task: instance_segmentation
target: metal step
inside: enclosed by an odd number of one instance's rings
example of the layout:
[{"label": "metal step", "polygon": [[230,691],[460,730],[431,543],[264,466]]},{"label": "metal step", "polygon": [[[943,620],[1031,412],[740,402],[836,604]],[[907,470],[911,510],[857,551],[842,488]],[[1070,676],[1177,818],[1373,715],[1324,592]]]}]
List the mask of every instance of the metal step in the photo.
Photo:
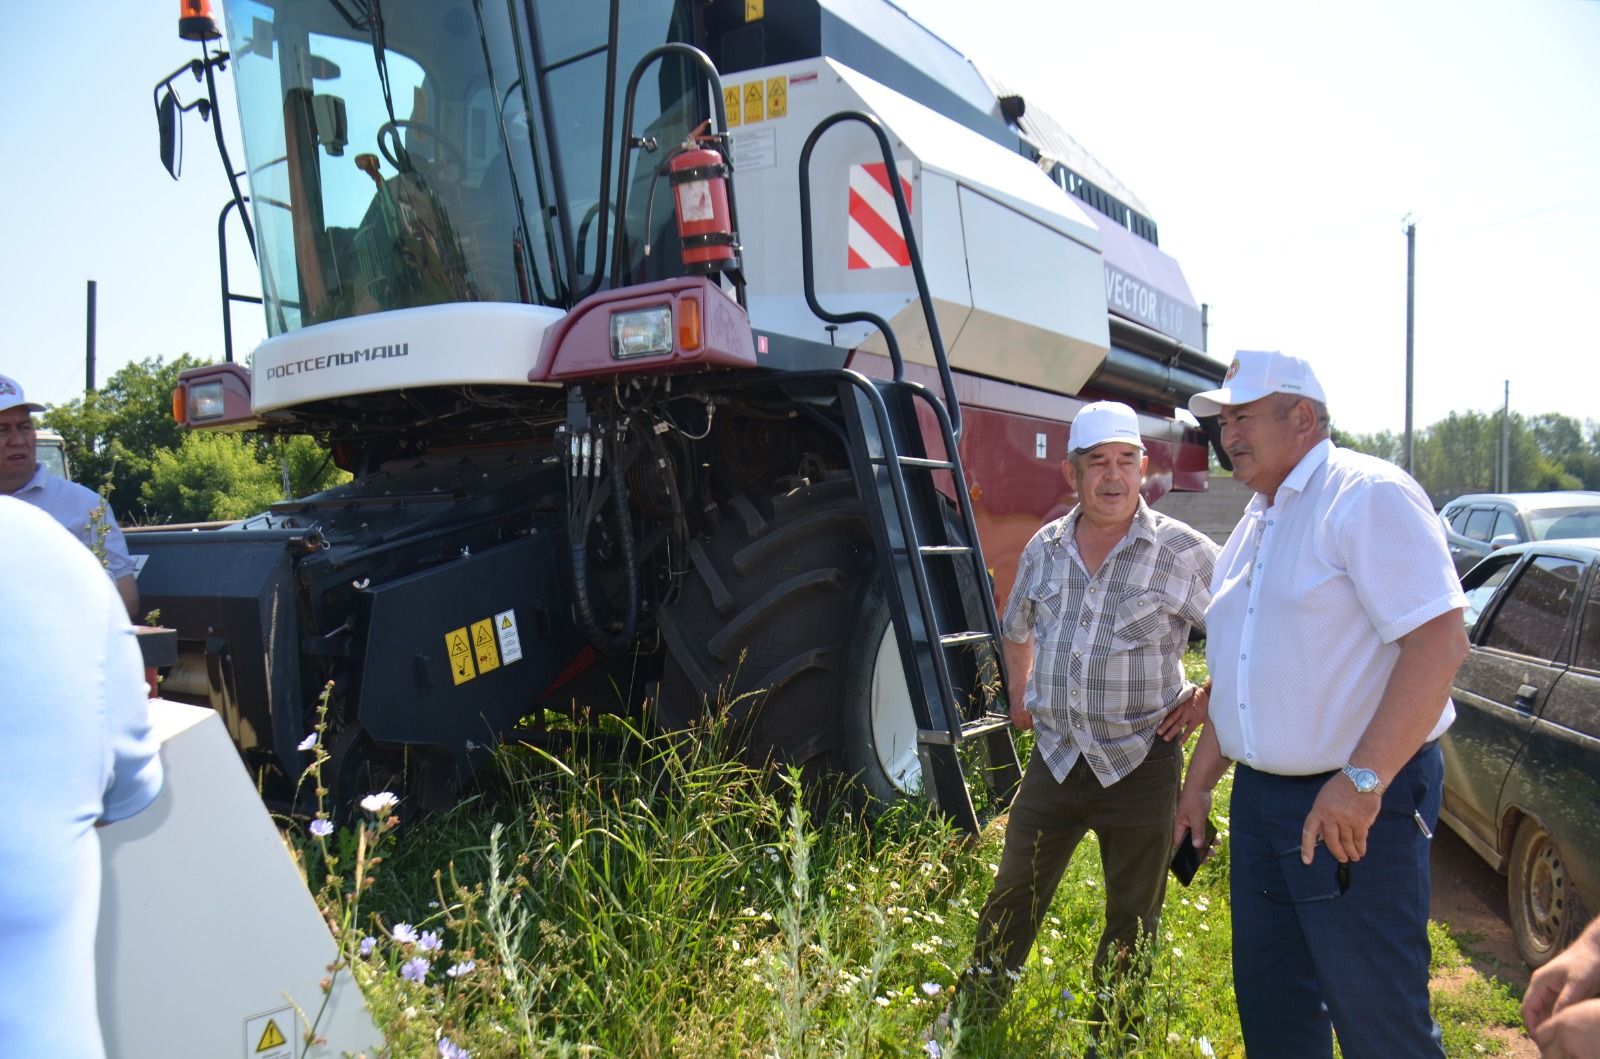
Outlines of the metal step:
[{"label": "metal step", "polygon": [[971,554],[973,550],[970,546],[956,545],[928,545],[919,547],[919,552],[926,556],[957,556]]},{"label": "metal step", "polygon": [[986,713],[981,716],[964,721],[958,735],[953,737],[949,732],[942,729],[919,730],[918,739],[920,743],[942,746],[956,746],[968,740],[1009,728],[1011,724],[1009,716],[1005,714]]},{"label": "metal step", "polygon": [[904,467],[940,470],[952,470],[956,467],[953,462],[945,460],[936,460],[918,457],[896,456],[873,457],[868,461],[879,466],[893,461]]},{"label": "metal step", "polygon": [[969,644],[991,642],[995,640],[995,636],[987,631],[977,630],[972,630],[953,633],[944,634],[939,637],[940,644],[945,647],[953,647]]}]

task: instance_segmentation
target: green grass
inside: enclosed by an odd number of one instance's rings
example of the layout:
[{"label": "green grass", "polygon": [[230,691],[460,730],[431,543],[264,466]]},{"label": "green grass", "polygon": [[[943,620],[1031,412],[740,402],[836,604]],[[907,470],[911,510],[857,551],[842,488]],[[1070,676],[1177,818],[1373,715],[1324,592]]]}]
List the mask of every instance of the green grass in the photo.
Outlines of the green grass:
[{"label": "green grass", "polygon": [[[336,973],[354,973],[395,1057],[437,1057],[442,1037],[478,1059],[542,1056],[830,1057],[918,1056],[971,950],[977,913],[992,879],[1004,834],[998,823],[970,843],[919,804],[900,806],[869,827],[842,804],[820,806],[792,797],[793,786],[722,760],[717,747],[633,738],[621,759],[503,747],[482,796],[404,831],[370,817],[319,840],[294,823],[288,833],[345,955]],[[1189,889],[1171,886],[1142,1004],[1142,1030],[1124,1054],[1156,1057],[1243,1056],[1231,986],[1225,787],[1216,813],[1225,841]],[[1079,1056],[1088,1044],[1095,985],[1088,976],[1104,908],[1097,851],[1091,834],[1068,869],[1028,966],[1000,1018],[982,1030],[957,1024],[936,1037],[943,1056]],[[1450,1055],[1496,1054],[1501,1042],[1485,1030],[1515,1023],[1515,1001],[1501,984],[1480,980],[1439,999]],[[437,952],[391,938],[399,923],[439,935]],[[1434,939],[1437,958],[1462,962],[1446,934]],[[401,970],[421,956],[430,962],[420,981],[407,980]]]}]

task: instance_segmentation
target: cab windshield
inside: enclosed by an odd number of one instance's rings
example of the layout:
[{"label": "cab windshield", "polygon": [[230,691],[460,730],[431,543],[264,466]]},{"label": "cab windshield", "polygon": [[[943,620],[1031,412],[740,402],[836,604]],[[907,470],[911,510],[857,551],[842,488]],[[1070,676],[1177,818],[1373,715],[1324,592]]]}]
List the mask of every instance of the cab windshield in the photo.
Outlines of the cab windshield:
[{"label": "cab windshield", "polygon": [[[396,308],[469,301],[524,302],[566,307],[600,283],[602,233],[615,222],[606,199],[616,198],[618,150],[604,151],[610,3],[585,0],[227,0],[225,6],[269,333]],[[687,0],[619,0],[616,96],[634,65],[652,46],[691,38]],[[636,103],[636,122],[667,142],[685,135],[703,93],[675,58],[644,79]]]}]

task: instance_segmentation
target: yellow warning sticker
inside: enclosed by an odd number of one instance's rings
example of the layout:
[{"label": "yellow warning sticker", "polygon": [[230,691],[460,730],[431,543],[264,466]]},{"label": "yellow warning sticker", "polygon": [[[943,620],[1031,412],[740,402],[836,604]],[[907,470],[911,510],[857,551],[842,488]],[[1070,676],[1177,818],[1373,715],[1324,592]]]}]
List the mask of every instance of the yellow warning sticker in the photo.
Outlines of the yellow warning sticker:
[{"label": "yellow warning sticker", "polygon": [[473,663],[473,653],[467,629],[463,627],[447,633],[445,637],[453,681],[455,685],[459,685],[477,676]]},{"label": "yellow warning sticker", "polygon": [[499,660],[495,640],[494,624],[492,619],[484,619],[474,623],[471,627],[474,653],[478,671],[480,675],[499,667]]},{"label": "yellow warning sticker", "polygon": [[727,121],[729,128],[741,125],[740,114],[740,105],[741,99],[739,86],[728,86],[723,89],[725,110],[727,115]]},{"label": "yellow warning sticker", "polygon": [[255,1048],[256,1052],[263,1052],[286,1045],[286,1040],[278,1026],[276,1020],[269,1019]]},{"label": "yellow warning sticker", "polygon": [[760,20],[764,17],[764,0],[745,0],[745,21],[750,22]]},{"label": "yellow warning sticker", "polygon": [[743,87],[743,115],[745,123],[755,123],[763,120],[764,112],[764,83],[760,81],[747,82]]},{"label": "yellow warning sticker", "polygon": [[766,112],[767,118],[774,119],[786,116],[787,112],[787,76],[782,76],[769,78],[767,83]]},{"label": "yellow warning sticker", "polygon": [[293,1009],[289,1007],[284,1007],[248,1017],[244,1022],[244,1035],[242,1055],[246,1059],[293,1059],[294,1047],[287,1036],[296,1026]]}]

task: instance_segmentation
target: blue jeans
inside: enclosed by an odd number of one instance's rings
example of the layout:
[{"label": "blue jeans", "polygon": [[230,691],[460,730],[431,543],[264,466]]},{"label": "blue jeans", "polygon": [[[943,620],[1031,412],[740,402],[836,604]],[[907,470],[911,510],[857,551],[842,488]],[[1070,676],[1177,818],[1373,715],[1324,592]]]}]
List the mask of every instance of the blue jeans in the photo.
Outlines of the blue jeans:
[{"label": "blue jeans", "polygon": [[1429,1011],[1429,842],[1413,814],[1419,812],[1431,831],[1436,825],[1442,789],[1442,756],[1436,744],[1428,744],[1401,770],[1382,797],[1382,808],[1368,835],[1366,856],[1348,866],[1347,889],[1340,885],[1338,862],[1319,844],[1310,867],[1300,863],[1300,836],[1306,815],[1330,775],[1278,776],[1238,766],[1231,800],[1231,886],[1235,990],[1249,1059],[1332,1059],[1332,1031],[1337,1033],[1344,1059],[1444,1059],[1439,1029]]}]

